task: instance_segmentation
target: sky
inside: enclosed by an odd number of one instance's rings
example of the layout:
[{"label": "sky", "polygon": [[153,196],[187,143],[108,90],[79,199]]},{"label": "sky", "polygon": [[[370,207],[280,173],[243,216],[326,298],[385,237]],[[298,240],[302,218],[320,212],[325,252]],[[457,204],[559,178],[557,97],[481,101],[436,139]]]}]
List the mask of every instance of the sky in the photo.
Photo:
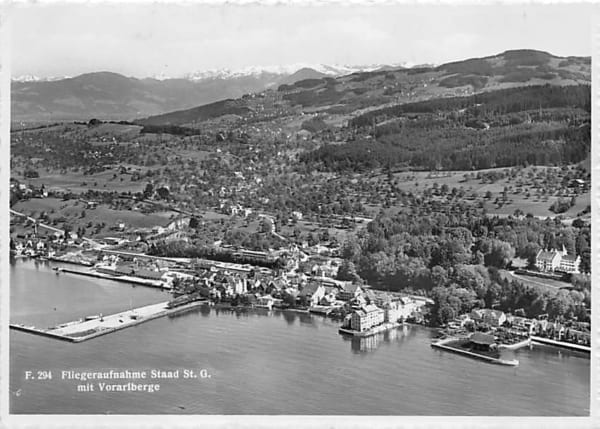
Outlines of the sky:
[{"label": "sky", "polygon": [[305,64],[439,64],[450,61],[497,54],[510,49],[539,49],[561,56],[591,56],[591,17],[594,6],[589,4],[460,6],[454,5],[338,5],[243,5],[105,3],[95,4],[32,4],[15,4],[9,12],[12,77],[27,75],[43,77],[70,76],[97,71],[111,71],[134,77],[164,76],[175,77],[198,71],[225,68],[235,70],[250,66]]}]

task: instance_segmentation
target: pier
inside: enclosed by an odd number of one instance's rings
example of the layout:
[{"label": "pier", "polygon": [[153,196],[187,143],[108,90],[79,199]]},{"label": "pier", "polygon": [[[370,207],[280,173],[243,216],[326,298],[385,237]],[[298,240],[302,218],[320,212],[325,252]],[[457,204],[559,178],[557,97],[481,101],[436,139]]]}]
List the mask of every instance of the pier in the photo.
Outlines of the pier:
[{"label": "pier", "polygon": [[82,342],[99,336],[104,335],[149,321],[157,318],[182,312],[206,304],[205,300],[193,302],[173,308],[168,308],[168,302],[163,302],[117,313],[105,316],[94,316],[89,320],[81,320],[65,323],[49,329],[43,329],[32,326],[27,326],[23,324],[9,324],[11,329],[71,342]]},{"label": "pier", "polygon": [[165,289],[171,289],[164,281],[153,280],[138,278],[133,277],[124,275],[120,276],[115,276],[108,274],[100,273],[95,271],[89,270],[87,271],[68,268],[59,268],[56,272],[63,273],[67,273],[81,275],[91,277],[106,279],[115,281],[124,282],[132,284],[144,286]]},{"label": "pier", "polygon": [[531,343],[531,339],[528,337],[521,341],[511,344],[499,344],[498,347],[500,349],[517,350],[523,347],[529,346]]},{"label": "pier", "polygon": [[578,344],[570,343],[537,336],[531,336],[530,338],[533,343],[548,345],[564,348],[568,349],[582,352],[591,353],[591,347]]},{"label": "pier", "polygon": [[484,354],[474,352],[460,348],[448,344],[454,343],[460,340],[459,338],[448,338],[443,340],[438,341],[431,344],[432,347],[468,356],[477,359],[496,364],[511,366],[516,366],[519,364],[518,360],[507,360],[499,358],[488,356]]}]

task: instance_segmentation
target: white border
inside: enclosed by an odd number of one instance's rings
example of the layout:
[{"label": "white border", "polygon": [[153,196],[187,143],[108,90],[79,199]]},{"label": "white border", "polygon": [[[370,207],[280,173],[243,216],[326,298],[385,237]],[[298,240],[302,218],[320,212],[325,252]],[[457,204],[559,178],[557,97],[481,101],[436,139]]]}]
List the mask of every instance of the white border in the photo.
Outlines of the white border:
[{"label": "white border", "polygon": [[[8,251],[9,230],[8,211],[8,188],[10,173],[10,69],[10,23],[7,19],[7,12],[10,6],[0,0],[0,155],[0,212],[4,214],[0,235],[0,337],[0,424],[10,427],[158,427],[193,427],[202,426],[219,428],[300,427],[404,427],[501,428],[509,427],[578,428],[600,427],[600,420],[598,371],[600,360],[596,335],[600,335],[599,293],[592,288],[592,332],[597,332],[592,337],[590,417],[474,417],[394,416],[390,417],[372,416],[289,416],[156,415],[9,415],[9,358],[8,353],[9,337],[8,322],[9,318]],[[591,154],[592,176],[592,273],[593,285],[598,282],[599,243],[599,230],[596,221],[600,208],[600,153],[598,147],[600,128],[600,54],[600,6],[592,17],[592,95],[592,149]],[[180,4],[200,3],[211,4],[261,4],[265,5],[300,4],[312,5],[325,4],[355,4],[372,5],[396,3],[409,4],[443,4],[474,5],[473,1],[456,0],[450,1],[329,0],[318,1],[296,0],[264,0],[260,1],[244,0],[229,1],[217,0],[188,1],[176,2]],[[477,2],[487,4],[537,4],[572,3],[564,1],[555,2],[506,0],[501,2]],[[72,0],[71,3],[101,3],[97,0]],[[128,3],[150,3],[146,0],[128,0]],[[106,0],[102,3],[123,3],[116,0]],[[158,0],[154,3],[175,3],[168,0]],[[27,3],[27,0],[13,0],[13,3]],[[591,1],[573,3],[573,7],[583,3],[595,3]],[[41,0],[42,4],[57,3],[53,1]]]}]

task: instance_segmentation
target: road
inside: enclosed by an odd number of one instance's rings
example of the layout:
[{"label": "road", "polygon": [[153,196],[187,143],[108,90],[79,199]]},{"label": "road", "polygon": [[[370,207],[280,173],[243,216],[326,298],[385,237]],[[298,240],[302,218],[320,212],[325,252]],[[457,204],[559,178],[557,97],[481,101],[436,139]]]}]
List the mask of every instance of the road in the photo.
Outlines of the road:
[{"label": "road", "polygon": [[546,290],[550,290],[557,291],[563,288],[565,288],[572,286],[568,283],[564,282],[560,282],[556,280],[547,279],[533,279],[529,276],[524,277],[511,271],[502,271],[510,278],[512,278],[522,282],[526,285],[531,284],[544,288]]},{"label": "road", "polygon": [[[45,224],[34,218],[23,213],[10,209],[10,213],[14,215],[24,217],[31,221],[35,223],[40,227],[48,229],[52,231],[57,232],[64,235],[64,230]],[[95,247],[102,247],[102,245],[94,240],[88,238],[82,237],[82,239],[88,242]]]}]

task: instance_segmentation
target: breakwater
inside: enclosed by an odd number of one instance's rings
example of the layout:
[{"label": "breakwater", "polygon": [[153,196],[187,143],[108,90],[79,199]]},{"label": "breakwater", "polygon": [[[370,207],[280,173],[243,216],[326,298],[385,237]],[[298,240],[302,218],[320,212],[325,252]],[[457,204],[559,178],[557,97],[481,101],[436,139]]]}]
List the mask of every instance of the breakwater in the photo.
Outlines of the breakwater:
[{"label": "breakwater", "polygon": [[79,270],[68,268],[59,268],[57,273],[67,273],[110,280],[144,286],[165,289],[171,289],[165,282],[145,279],[137,278],[130,276],[114,276],[107,274],[101,273],[94,271],[87,271]]},{"label": "breakwater", "polygon": [[432,347],[464,355],[473,358],[496,364],[511,366],[517,366],[520,362],[517,360],[507,360],[493,357],[456,347],[452,345],[456,343],[461,340],[458,338],[450,338],[438,341],[431,344]]},{"label": "breakwater", "polygon": [[29,326],[22,324],[9,324],[11,329],[71,342],[80,342],[84,341],[143,323],[158,318],[183,312],[202,305],[206,304],[206,301],[195,301],[188,304],[173,308],[167,308],[168,302],[163,302],[105,316],[98,315],[89,320],[82,320],[65,323],[53,328],[45,329]]},{"label": "breakwater", "polygon": [[531,336],[530,338],[532,342],[540,344],[549,345],[568,349],[582,352],[591,353],[591,347],[578,344],[571,343],[535,336]]}]

